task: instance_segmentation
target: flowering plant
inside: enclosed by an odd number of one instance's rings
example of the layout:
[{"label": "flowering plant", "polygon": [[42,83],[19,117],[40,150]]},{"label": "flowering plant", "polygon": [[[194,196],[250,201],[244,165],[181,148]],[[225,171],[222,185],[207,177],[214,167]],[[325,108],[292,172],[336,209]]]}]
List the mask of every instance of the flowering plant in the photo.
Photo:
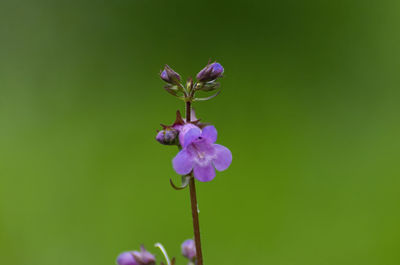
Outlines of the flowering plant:
[{"label": "flowering plant", "polygon": [[[211,125],[202,123],[196,117],[191,104],[196,101],[204,101],[213,98],[219,94],[220,90],[220,84],[216,81],[223,76],[224,69],[220,63],[210,63],[199,72],[196,77],[197,81],[195,83],[192,78],[188,79],[185,87],[181,82],[181,76],[167,65],[160,74],[161,79],[166,81],[165,90],[169,93],[185,102],[185,119],[182,118],[180,111],[177,111],[175,122],[171,125],[161,125],[163,129],[157,133],[156,140],[162,144],[167,145],[176,145],[179,151],[172,161],[173,168],[178,174],[182,176],[182,185],[176,186],[170,178],[171,186],[178,191],[189,186],[193,221],[194,235],[194,239],[189,239],[183,242],[181,246],[183,255],[188,259],[190,265],[203,265],[203,260],[201,246],[200,231],[195,183],[195,179],[202,182],[207,182],[212,180],[216,175],[215,169],[219,171],[223,171],[229,167],[232,161],[232,155],[229,149],[224,146],[215,143],[217,139],[217,131],[215,127]],[[156,258],[142,246],[140,251],[130,251],[124,252],[117,257],[117,265],[156,265]],[[160,248],[168,265],[175,265],[175,259],[170,260],[163,246],[159,243],[154,245]],[[217,92],[207,98],[196,98],[196,91],[216,91]]]}]

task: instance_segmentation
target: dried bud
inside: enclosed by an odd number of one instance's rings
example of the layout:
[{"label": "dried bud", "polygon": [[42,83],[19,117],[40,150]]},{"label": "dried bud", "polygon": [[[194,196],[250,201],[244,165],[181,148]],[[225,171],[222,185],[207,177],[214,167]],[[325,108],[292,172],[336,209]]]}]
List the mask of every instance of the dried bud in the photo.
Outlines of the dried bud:
[{"label": "dried bud", "polygon": [[178,130],[171,128],[166,127],[165,129],[158,132],[156,138],[156,140],[162,144],[167,145],[173,145],[177,144],[177,142]]},{"label": "dried bud", "polygon": [[190,239],[189,239],[185,241],[184,241],[181,246],[182,254],[184,256],[190,260],[193,260],[196,256],[196,249],[194,240]]},{"label": "dried bud", "polygon": [[221,64],[215,62],[211,64],[209,64],[198,73],[197,76],[198,81],[203,82],[207,82],[212,81],[222,76],[224,69]]},{"label": "dried bud", "polygon": [[181,79],[180,75],[177,73],[171,68],[167,65],[165,65],[164,69],[161,73],[160,75],[161,79],[162,79],[166,82],[172,84],[179,84],[179,83]]},{"label": "dried bud", "polygon": [[144,246],[141,246],[141,250],[140,252],[136,251],[132,252],[132,254],[139,265],[155,265],[156,260],[155,259],[154,255],[153,255],[144,248]]},{"label": "dried bud", "polygon": [[133,252],[124,252],[120,254],[117,259],[116,262],[118,265],[139,265],[137,261],[135,259],[132,253]]}]

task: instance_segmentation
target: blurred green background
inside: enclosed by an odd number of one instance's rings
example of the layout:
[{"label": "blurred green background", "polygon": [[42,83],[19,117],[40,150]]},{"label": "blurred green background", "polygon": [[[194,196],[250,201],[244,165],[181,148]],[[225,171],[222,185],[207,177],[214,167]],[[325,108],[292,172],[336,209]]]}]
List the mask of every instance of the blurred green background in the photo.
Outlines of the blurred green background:
[{"label": "blurred green background", "polygon": [[230,1],[132,1],[1,0],[0,9],[0,263],[22,265],[99,265],[114,264],[116,256],[123,250],[138,249],[142,243],[161,260],[161,256],[152,244],[162,241],[171,256],[178,256],[178,264],[186,264],[180,256],[180,243],[193,235],[188,191],[174,191],[168,184],[169,177],[178,179],[171,166],[171,160],[177,152],[176,148],[159,145],[154,139],[159,123],[172,123],[176,109],[183,110],[183,104],[165,92],[158,73],[166,62],[184,77],[193,76],[212,58],[218,60],[225,68],[221,95],[210,101],[196,104],[197,116],[216,125],[219,132],[219,143],[229,147],[233,154],[232,166],[209,183],[197,183],[205,264],[318,265],[400,265],[400,117],[400,30],[399,1]]}]

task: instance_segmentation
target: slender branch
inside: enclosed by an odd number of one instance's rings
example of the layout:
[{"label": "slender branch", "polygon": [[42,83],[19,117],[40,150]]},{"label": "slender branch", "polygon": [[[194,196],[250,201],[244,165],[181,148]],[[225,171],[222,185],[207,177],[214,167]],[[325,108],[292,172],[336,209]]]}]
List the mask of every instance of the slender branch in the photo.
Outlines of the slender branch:
[{"label": "slender branch", "polygon": [[[203,265],[202,249],[201,248],[200,229],[198,211],[196,192],[195,181],[193,175],[193,173],[191,173],[190,181],[189,183],[190,193],[191,205],[193,224],[194,234],[194,238],[196,247],[196,251],[197,265]],[[187,100],[186,105],[186,122],[190,122],[191,118],[191,102]]]}]

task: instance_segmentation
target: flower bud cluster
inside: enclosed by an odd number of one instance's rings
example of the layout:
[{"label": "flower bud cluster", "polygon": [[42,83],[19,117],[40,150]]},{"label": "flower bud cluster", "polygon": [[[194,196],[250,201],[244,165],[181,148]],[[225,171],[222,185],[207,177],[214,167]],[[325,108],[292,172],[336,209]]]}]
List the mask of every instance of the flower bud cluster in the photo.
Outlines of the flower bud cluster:
[{"label": "flower bud cluster", "polygon": [[220,84],[216,80],[222,77],[224,72],[224,69],[220,63],[214,62],[207,65],[196,75],[197,83],[191,78],[188,79],[185,87],[181,82],[181,76],[170,67],[166,64],[164,68],[160,73],[160,78],[167,83],[164,87],[166,91],[174,96],[182,99],[186,101],[204,100],[208,100],[217,95],[217,94],[211,97],[198,99],[194,98],[195,92],[200,90],[207,92],[216,90],[220,88]]}]

